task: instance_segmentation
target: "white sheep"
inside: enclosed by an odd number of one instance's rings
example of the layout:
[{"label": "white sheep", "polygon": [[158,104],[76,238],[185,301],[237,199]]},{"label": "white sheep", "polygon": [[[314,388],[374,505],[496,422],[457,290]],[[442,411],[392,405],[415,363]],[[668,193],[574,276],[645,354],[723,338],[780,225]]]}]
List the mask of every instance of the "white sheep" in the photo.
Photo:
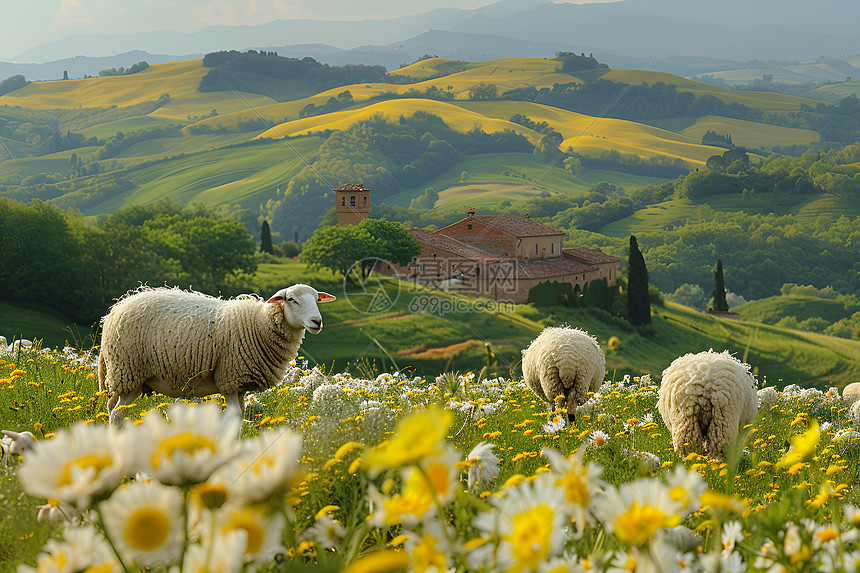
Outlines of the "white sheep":
[{"label": "white sheep", "polygon": [[661,385],[658,392],[658,409],[672,436],[674,450],[682,455],[690,451],[701,451],[707,442],[706,451],[711,458],[722,458],[726,448],[739,437],[742,428],[755,420],[759,404],[754,378],[750,372],[750,367],[732,356],[727,351],[720,353],[710,350],[696,354],[687,354],[676,359],[663,371]]},{"label": "white sheep", "polygon": [[158,392],[171,397],[200,397],[218,393],[225,397],[227,417],[242,419],[244,392],[265,390],[281,382],[290,363],[296,356],[306,330],[317,335],[324,325],[316,303],[334,301],[335,297],[303,284],[297,284],[279,291],[266,301],[254,295],[244,295],[227,300],[176,288],[141,288],[115,303],[103,319],[102,341],[99,359],[99,387],[112,393],[108,402],[111,424],[121,423],[124,409],[145,392]]},{"label": "white sheep", "polygon": [[20,433],[7,430],[2,430],[3,437],[0,440],[0,454],[2,454],[4,465],[8,467],[8,462],[18,456],[23,455],[33,447],[36,442],[35,437],[30,431],[25,431]]},{"label": "white sheep", "polygon": [[842,392],[842,397],[845,402],[850,405],[857,401],[860,397],[860,382],[854,382],[846,385]]},{"label": "white sheep", "polygon": [[556,409],[554,401],[559,396],[563,396],[570,422],[574,420],[577,407],[587,401],[589,392],[597,391],[603,383],[605,372],[605,357],[596,340],[586,332],[579,329],[567,327],[547,327],[539,334],[522,353],[523,380],[534,393],[546,403],[550,418]]},{"label": "white sheep", "polygon": [[0,336],[0,351],[5,350],[8,346],[8,342],[6,337],[1,335]]}]

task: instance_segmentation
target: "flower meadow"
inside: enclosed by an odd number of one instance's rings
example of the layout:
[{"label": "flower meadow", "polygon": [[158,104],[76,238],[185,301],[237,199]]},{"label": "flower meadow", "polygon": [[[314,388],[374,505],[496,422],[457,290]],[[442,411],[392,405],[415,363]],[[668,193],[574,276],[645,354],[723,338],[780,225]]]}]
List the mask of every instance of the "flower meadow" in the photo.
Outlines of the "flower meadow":
[{"label": "flower meadow", "polygon": [[725,460],[676,455],[656,407],[658,387],[647,374],[608,372],[605,384],[579,410],[572,424],[560,410],[549,420],[544,405],[517,379],[451,372],[431,379],[398,373],[352,375],[311,368],[301,357],[279,387],[247,397],[243,426],[225,427],[221,399],[167,402],[160,395],[144,397],[129,407],[123,427],[110,428],[94,370],[95,357],[66,349],[0,354],[0,428],[35,434],[36,446],[6,467],[0,525],[0,567],[13,572],[219,571],[486,571],[525,572],[604,571],[854,571],[860,568],[860,505],[855,488],[860,470],[860,407],[845,402],[837,390],[761,387],[759,416]]}]

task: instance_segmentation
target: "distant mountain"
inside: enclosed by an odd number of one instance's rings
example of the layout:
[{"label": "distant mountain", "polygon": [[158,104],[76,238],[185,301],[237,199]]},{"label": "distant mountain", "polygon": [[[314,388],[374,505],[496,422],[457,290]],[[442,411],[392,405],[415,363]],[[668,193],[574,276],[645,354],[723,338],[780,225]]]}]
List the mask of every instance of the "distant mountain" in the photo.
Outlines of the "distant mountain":
[{"label": "distant mountain", "polygon": [[[413,16],[357,21],[317,20],[278,20],[256,26],[215,26],[193,33],[155,31],[136,34],[76,35],[29,50],[14,59],[17,65],[0,63],[0,79],[19,73],[30,79],[59,79],[67,69],[71,78],[97,74],[101,69],[130,65],[126,53],[180,54],[163,58],[186,59],[219,50],[268,49],[290,57],[312,57],[321,62],[340,65],[350,63],[381,64],[392,70],[427,53],[451,58],[479,60],[511,56],[551,56],[559,50],[593,53],[614,67],[641,63],[645,68],[689,75],[737,69],[733,62],[780,60],[813,61],[820,56],[831,57],[860,53],[860,33],[855,25],[860,19],[860,2],[820,0],[813,11],[805,0],[630,0],[593,4],[554,3],[548,0],[502,0],[479,9],[440,9]],[[100,62],[66,57],[71,54],[95,58],[118,57]],[[168,61],[157,56],[141,57],[150,63]],[[39,62],[46,67],[20,67],[24,62]]]},{"label": "distant mountain", "polygon": [[[689,19],[663,14],[651,14],[635,10],[636,4],[619,2],[603,4],[547,4],[503,18],[495,18],[479,14],[455,26],[452,30],[503,36],[512,38],[561,42],[575,38],[577,43],[593,46],[591,51],[657,57],[693,55],[740,60],[763,59],[788,59],[809,60],[824,55],[840,55],[860,51],[860,35],[801,31],[771,24],[752,27],[744,22],[737,24],[714,23],[704,19]],[[795,4],[793,0],[783,0],[782,5]]]},{"label": "distant mountain", "polygon": [[335,50],[325,53],[319,45],[316,50],[303,51],[297,46],[261,47],[257,49],[277,52],[280,56],[293,57],[311,56],[321,62],[333,65],[356,64],[384,64],[389,71],[413,62],[427,54],[432,54],[440,57],[472,61],[478,61],[511,57],[553,57],[557,51],[585,51],[587,47],[568,43],[536,41],[516,39],[499,36],[439,30],[431,30],[412,38],[381,46],[367,45],[348,50]]},{"label": "distant mountain", "polygon": [[65,71],[70,79],[81,78],[85,76],[97,77],[101,70],[113,68],[127,68],[131,65],[141,61],[153,64],[200,58],[203,54],[170,55],[162,54],[154,54],[139,50],[135,50],[112,56],[104,57],[95,57],[79,56],[61,59],[39,64],[11,63],[0,62],[0,80],[19,74],[24,75],[30,81],[63,79]]}]

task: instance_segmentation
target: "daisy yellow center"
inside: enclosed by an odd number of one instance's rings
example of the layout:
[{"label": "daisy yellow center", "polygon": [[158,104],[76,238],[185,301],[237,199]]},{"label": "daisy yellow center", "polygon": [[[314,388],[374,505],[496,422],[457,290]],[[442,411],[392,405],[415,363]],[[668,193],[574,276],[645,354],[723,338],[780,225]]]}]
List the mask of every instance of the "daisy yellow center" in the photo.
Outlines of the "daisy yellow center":
[{"label": "daisy yellow center", "polygon": [[399,523],[401,515],[408,515],[421,516],[431,509],[433,502],[433,498],[423,491],[404,491],[402,495],[396,496],[386,500],[383,503],[385,509],[386,521],[392,524]]},{"label": "daisy yellow center", "polygon": [[247,538],[245,554],[255,554],[262,548],[265,537],[265,532],[261,523],[252,515],[248,514],[237,517],[228,527],[232,530],[242,529],[246,531]]},{"label": "daisy yellow center", "polygon": [[590,496],[587,485],[580,475],[572,471],[558,480],[557,484],[561,486],[565,493],[565,497],[568,502],[581,506],[586,506],[590,500]]},{"label": "daisy yellow center", "polygon": [[201,450],[215,451],[215,443],[211,438],[186,432],[167,438],[162,442],[153,458],[152,464],[155,468],[159,467],[164,458],[171,459],[177,452],[182,451],[190,456]]},{"label": "daisy yellow center", "polygon": [[425,536],[423,540],[413,548],[411,555],[412,565],[416,571],[427,571],[434,567],[438,571],[446,571],[446,563],[445,554],[437,550],[438,541],[431,536]]},{"label": "daisy yellow center", "polygon": [[640,545],[648,541],[660,527],[677,525],[680,521],[669,517],[661,510],[648,505],[641,506],[638,502],[634,502],[625,513],[619,516],[616,523],[616,534],[619,539],[626,543],[633,545]]},{"label": "daisy yellow center", "polygon": [[78,468],[82,470],[90,468],[95,469],[94,480],[102,470],[112,465],[113,461],[109,455],[104,455],[88,454],[73,460],[69,460],[65,465],[60,475],[58,486],[69,486],[72,482],[72,468]]},{"label": "daisy yellow center", "polygon": [[128,544],[139,551],[153,551],[162,546],[167,539],[171,526],[169,517],[160,509],[153,507],[144,507],[134,512],[127,522],[123,532],[123,537]]},{"label": "daisy yellow center", "polygon": [[674,501],[678,502],[682,502],[682,506],[686,506],[690,500],[687,490],[681,486],[675,486],[669,490],[669,497]]},{"label": "daisy yellow center", "polygon": [[539,504],[529,511],[517,515],[511,518],[513,532],[503,538],[513,546],[513,554],[519,566],[518,570],[528,569],[535,570],[540,562],[548,556],[551,548],[550,544],[555,512],[547,504]]},{"label": "daisy yellow center", "polygon": [[253,463],[252,469],[255,474],[259,475],[265,471],[270,470],[274,467],[275,463],[273,459],[264,457],[262,457],[257,460]]}]

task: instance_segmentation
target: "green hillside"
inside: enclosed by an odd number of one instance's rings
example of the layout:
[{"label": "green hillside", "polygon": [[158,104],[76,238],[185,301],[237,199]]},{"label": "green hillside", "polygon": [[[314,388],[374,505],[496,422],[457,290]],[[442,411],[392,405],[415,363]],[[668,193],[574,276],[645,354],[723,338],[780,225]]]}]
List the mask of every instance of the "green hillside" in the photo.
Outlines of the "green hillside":
[{"label": "green hillside", "polygon": [[831,323],[850,316],[854,313],[860,311],[860,304],[843,300],[829,299],[806,295],[792,294],[770,297],[746,303],[735,309],[745,321],[775,324],[785,317],[792,316],[801,322],[811,318],[816,318]]},{"label": "green hillside", "polygon": [[[435,207],[442,208],[449,207],[494,206],[506,201],[512,201],[546,193],[560,193],[576,196],[584,195],[587,190],[596,183],[604,181],[621,186],[627,191],[646,185],[663,183],[666,179],[633,175],[621,172],[596,169],[587,170],[579,174],[574,174],[560,166],[547,167],[544,161],[532,154],[518,153],[500,154],[483,154],[469,157],[459,162],[443,174],[419,187],[413,188],[387,198],[386,203],[406,207],[428,187],[436,189],[441,195]],[[464,171],[468,177],[463,178]]]},{"label": "green hillside", "polygon": [[134,190],[103,203],[84,214],[93,215],[112,212],[125,205],[152,203],[164,198],[169,198],[182,204],[203,203],[210,206],[235,205],[254,210],[268,199],[274,197],[278,187],[284,185],[312,156],[320,141],[316,138],[306,138],[288,145],[283,143],[249,146],[236,149],[218,149],[160,162],[134,170],[128,177],[136,186]]},{"label": "green hillside", "polygon": [[[336,295],[338,300],[321,308],[326,326],[320,335],[307,335],[301,353],[312,361],[334,371],[411,369],[434,375],[445,370],[478,371],[483,367],[488,343],[498,357],[494,370],[505,373],[512,369],[518,374],[519,353],[543,327],[565,323],[585,329],[597,338],[606,353],[609,377],[619,379],[625,374],[649,373],[656,378],[678,355],[709,349],[728,350],[755,366],[759,376],[779,385],[792,383],[823,387],[860,380],[860,342],[741,321],[724,321],[673,303],[653,308],[654,338],[640,336],[628,323],[582,310],[555,308],[536,309],[530,305],[500,306],[491,311],[469,312],[475,299],[433,291],[410,291],[408,283],[374,275],[368,284],[372,293],[344,284],[340,277],[326,272],[311,272],[296,261],[279,260],[261,265],[253,281],[253,290],[264,297],[291,283],[304,282]],[[33,338],[43,338],[49,346],[71,338],[57,316],[7,305],[0,307],[6,316],[14,317],[16,329]],[[379,314],[368,314],[370,295],[381,287],[394,304]],[[608,349],[608,339],[614,336],[621,340],[617,348]],[[455,300],[468,312],[450,312]]]}]

